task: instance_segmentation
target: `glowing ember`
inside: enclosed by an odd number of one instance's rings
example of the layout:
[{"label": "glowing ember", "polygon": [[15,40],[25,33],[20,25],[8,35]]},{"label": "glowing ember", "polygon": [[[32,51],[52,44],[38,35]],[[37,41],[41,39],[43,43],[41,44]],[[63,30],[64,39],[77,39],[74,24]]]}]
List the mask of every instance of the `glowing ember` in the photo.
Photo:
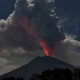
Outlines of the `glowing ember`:
[{"label": "glowing ember", "polygon": [[47,41],[41,40],[39,42],[40,45],[43,49],[46,55],[46,56],[50,56],[54,55],[54,51],[50,48],[49,47],[46,42]]}]

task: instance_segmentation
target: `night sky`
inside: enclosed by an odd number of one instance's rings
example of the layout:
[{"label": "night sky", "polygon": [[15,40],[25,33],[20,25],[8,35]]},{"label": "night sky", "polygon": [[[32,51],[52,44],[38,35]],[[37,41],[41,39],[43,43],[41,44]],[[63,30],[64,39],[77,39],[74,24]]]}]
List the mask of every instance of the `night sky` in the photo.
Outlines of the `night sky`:
[{"label": "night sky", "polygon": [[9,16],[10,12],[11,14],[14,9],[14,4],[16,0],[5,0],[7,1],[3,0],[0,0],[0,12],[1,10],[0,15],[0,19],[5,19]]},{"label": "night sky", "polygon": [[[64,47],[62,47],[64,51],[62,52],[66,54],[61,54],[63,53],[59,54],[57,55],[61,57],[61,55],[65,56],[67,55],[67,57],[71,60],[73,61],[71,62],[77,63],[75,64],[80,64],[79,61],[80,61],[80,57],[78,57],[78,58],[76,57],[77,60],[74,60],[75,58],[76,53],[77,54],[80,56],[80,43],[78,42],[76,42],[79,41],[80,41],[80,0],[55,0],[56,13],[60,20],[58,26],[58,27],[62,27],[61,28],[66,35],[67,35],[69,39],[77,40],[75,43],[75,41],[69,41],[68,39],[67,44],[66,42],[65,44],[66,40],[64,41],[65,45],[62,45]],[[0,74],[4,74],[4,73],[14,69],[24,64],[26,64],[26,62],[30,61],[35,55],[37,56],[41,54],[37,51],[35,52],[33,51],[29,52],[29,53],[22,49],[22,48],[18,48],[13,50],[11,48],[10,50],[8,49],[9,50],[6,49],[2,51],[4,52],[0,53]],[[2,19],[6,20],[7,18],[14,10],[15,9],[14,6],[16,0],[0,0],[0,19]],[[59,45],[57,46],[59,46],[57,52],[60,53],[61,52],[58,52],[60,49],[59,49],[61,45]],[[38,53],[37,55],[34,53]],[[1,37],[3,38],[2,40],[5,38]],[[64,58],[62,57],[64,59],[66,58],[64,57]],[[78,61],[78,63],[76,62]],[[70,53],[72,54],[69,54]],[[68,55],[67,54],[68,53]]]},{"label": "night sky", "polygon": [[[58,17],[59,15],[60,19],[67,18],[68,18],[68,21],[64,22],[65,28],[64,26],[64,31],[77,37],[77,38],[75,39],[80,40],[80,26],[79,28],[80,24],[80,0],[55,0],[56,12]],[[3,0],[0,0],[0,12],[1,10],[0,15],[0,19],[6,19],[9,15],[9,14],[13,12],[14,8],[14,4],[16,0],[5,0],[7,1]],[[68,25],[71,23],[75,24],[73,25]]]},{"label": "night sky", "polygon": [[[58,15],[61,17],[66,16],[76,17],[80,17],[80,7],[79,3],[80,5],[80,0],[55,0],[56,2],[56,4],[55,4],[57,8],[56,10]],[[0,14],[0,18],[4,18],[3,19],[7,18],[10,13],[14,10],[14,4],[16,0],[5,0],[7,1],[3,0],[0,0],[0,10],[1,10]]]}]

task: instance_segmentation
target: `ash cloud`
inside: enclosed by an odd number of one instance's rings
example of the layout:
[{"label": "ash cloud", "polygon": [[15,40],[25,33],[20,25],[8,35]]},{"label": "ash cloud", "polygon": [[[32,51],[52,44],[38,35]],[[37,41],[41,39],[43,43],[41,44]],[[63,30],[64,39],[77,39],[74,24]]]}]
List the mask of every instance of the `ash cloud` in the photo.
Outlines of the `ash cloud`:
[{"label": "ash cloud", "polygon": [[[59,29],[61,27],[65,34],[66,38],[66,39],[61,42],[61,44],[58,44],[56,49],[57,53],[55,56],[60,59],[62,60],[66,60],[65,61],[70,63],[74,65],[80,65],[80,61],[79,63],[80,59],[80,44],[78,35],[79,33],[79,22],[80,20],[77,18],[72,19],[68,17],[65,17],[61,19],[60,20],[58,24]],[[61,52],[61,55],[58,53]],[[76,37],[78,37],[78,41],[77,38]]]},{"label": "ash cloud", "polygon": [[76,66],[76,65],[79,66],[80,64],[79,60],[80,62],[80,42],[78,42],[78,41],[67,38],[68,39],[66,39],[60,43],[56,43],[55,50],[56,52],[55,57],[56,57],[62,60],[67,62]]},{"label": "ash cloud", "polygon": [[[50,17],[49,18],[50,10],[49,13],[45,13],[43,11],[45,10],[41,10],[39,7],[45,8],[45,6],[42,6],[40,3],[46,0],[36,0],[36,3],[35,5],[34,4],[34,2],[35,0],[17,0],[15,6],[15,11],[12,12],[7,19],[8,20],[0,20],[0,72],[1,70],[0,74],[2,74],[13,69],[18,67],[24,64],[29,61],[35,57],[39,55],[44,55],[43,52],[39,46],[38,41],[40,39],[45,39],[47,43],[48,41],[49,46],[54,47],[55,44],[56,57],[68,61],[66,62],[70,62],[70,60],[67,60],[66,56],[69,59],[74,58],[77,59],[72,61],[72,62],[76,61],[76,62],[72,64],[78,65],[80,63],[75,63],[77,62],[79,58],[78,58],[76,58],[80,56],[77,56],[76,52],[79,53],[79,52],[74,49],[77,49],[79,47],[78,43],[80,44],[79,42],[69,40],[66,41],[64,33],[63,33],[57,28],[57,24],[59,20],[59,19],[56,15],[54,11],[54,9],[52,12]],[[26,33],[24,29],[27,24],[25,23],[23,22],[27,22],[30,24],[27,25],[31,27],[32,28],[27,27]],[[49,2],[54,1],[52,0],[47,0]],[[38,10],[35,6],[36,5],[39,9]],[[21,22],[21,20],[22,19],[25,21]],[[37,26],[35,27],[31,26],[33,25]],[[32,30],[34,32],[34,36],[32,32]],[[77,57],[75,58],[74,55],[76,55]],[[28,20],[24,20],[27,19],[28,17]],[[28,22],[30,21],[31,21],[30,23]],[[48,21],[51,20],[50,22]],[[55,42],[56,44],[53,43]],[[24,25],[22,24],[24,23]],[[75,44],[73,43],[75,42]],[[48,10],[46,11],[47,12]],[[58,52],[59,51],[61,52]]]}]

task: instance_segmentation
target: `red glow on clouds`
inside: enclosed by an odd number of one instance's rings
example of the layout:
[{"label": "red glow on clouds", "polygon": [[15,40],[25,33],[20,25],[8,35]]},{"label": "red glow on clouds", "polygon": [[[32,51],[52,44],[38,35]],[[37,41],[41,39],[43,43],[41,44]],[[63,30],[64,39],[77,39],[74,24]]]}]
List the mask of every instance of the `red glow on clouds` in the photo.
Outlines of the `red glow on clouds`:
[{"label": "red glow on clouds", "polygon": [[43,50],[47,57],[48,56],[54,56],[54,51],[50,48],[49,47],[46,42],[45,40],[40,40],[39,43]]},{"label": "red glow on clouds", "polygon": [[23,28],[28,34],[34,37],[36,37],[35,25],[27,18],[27,17],[23,16],[19,18],[18,22],[19,26]]}]

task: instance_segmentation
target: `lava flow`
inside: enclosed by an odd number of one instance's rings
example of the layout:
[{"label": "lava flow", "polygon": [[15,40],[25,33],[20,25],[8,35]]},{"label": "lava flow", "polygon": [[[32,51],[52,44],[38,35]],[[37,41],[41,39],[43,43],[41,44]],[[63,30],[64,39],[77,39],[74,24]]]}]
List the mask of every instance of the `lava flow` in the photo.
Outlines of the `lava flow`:
[{"label": "lava flow", "polygon": [[39,43],[43,50],[46,55],[46,56],[50,56],[50,57],[54,56],[54,50],[48,46],[48,45],[45,40],[40,40]]}]

